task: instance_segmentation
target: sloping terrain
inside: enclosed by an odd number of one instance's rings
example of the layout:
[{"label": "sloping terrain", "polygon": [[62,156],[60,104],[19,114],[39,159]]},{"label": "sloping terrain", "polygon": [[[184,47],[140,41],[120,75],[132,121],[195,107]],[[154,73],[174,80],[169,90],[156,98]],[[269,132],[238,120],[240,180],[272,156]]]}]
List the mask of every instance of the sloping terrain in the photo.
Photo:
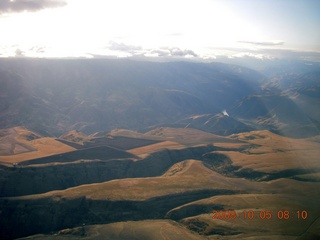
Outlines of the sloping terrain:
[{"label": "sloping terrain", "polygon": [[0,130],[0,164],[10,164],[19,163],[24,161],[47,156],[61,154],[68,152],[74,151],[75,148],[62,143],[52,138],[44,137],[27,129],[23,127],[16,127],[12,128]]},{"label": "sloping terrain", "polygon": [[174,62],[147,62],[122,59],[21,59],[0,59],[0,239],[11,239],[23,237],[31,239],[311,239],[320,239],[320,212],[318,200],[320,196],[320,157],[319,65],[300,62],[289,64],[282,61],[267,61],[260,73],[240,66],[216,63]]},{"label": "sloping terrain", "polygon": [[[76,138],[77,130],[87,135],[121,128],[144,132],[160,127],[190,127],[221,135],[226,135],[258,129],[267,129],[286,136],[297,137],[307,137],[319,134],[320,118],[316,107],[319,102],[319,71],[312,69],[303,71],[298,74],[289,75],[281,74],[267,77],[255,71],[239,66],[217,63],[170,62],[165,63],[107,59],[90,59],[56,60],[34,59],[1,59],[0,76],[1,87],[0,92],[0,128],[8,128],[22,125],[45,136],[58,136],[65,133],[64,140]],[[226,110],[230,116],[220,114]]]},{"label": "sloping terrain", "polygon": [[[95,239],[100,237],[120,239],[131,236],[147,239],[154,239],[156,234],[160,234],[159,238],[180,239],[190,238],[199,239],[301,239],[318,237],[320,211],[317,200],[320,196],[319,187],[319,178],[320,168],[317,158],[319,154],[319,143],[311,139],[294,139],[283,137],[268,131],[257,131],[235,134],[230,137],[220,137],[212,134],[190,129],[160,128],[144,135],[161,138],[163,142],[155,143],[127,150],[142,154],[141,158],[132,156],[121,160],[112,157],[108,160],[98,159],[83,159],[79,153],[79,161],[59,163],[49,163],[1,169],[1,188],[2,192],[0,218],[2,228],[0,235],[7,239],[42,233],[46,235],[35,235],[34,239]],[[214,210],[219,211],[235,210],[237,218],[233,220],[222,217],[214,218]],[[271,214],[272,218],[264,219],[266,213]],[[284,211],[289,211],[289,216],[284,217]],[[74,151],[81,153],[82,149]]]},{"label": "sloping terrain", "polygon": [[[144,221],[130,221],[114,223],[102,225],[98,225],[84,226],[72,229],[66,229],[61,231],[57,234],[53,235],[44,235],[40,234],[38,235],[32,236],[32,239],[80,239],[82,238],[87,239],[108,240],[137,239],[162,239],[164,240],[169,239],[176,240],[185,239],[196,240],[207,239],[202,236],[197,235],[176,222],[168,220],[148,220]],[[23,239],[31,239],[29,238],[20,238]]]},{"label": "sloping terrain", "polygon": [[[306,137],[320,134],[318,125],[310,116],[306,114],[304,110],[295,103],[295,101],[286,96],[280,95],[276,95],[256,95],[247,97],[242,100],[230,110],[230,114],[241,119],[246,123],[247,121],[252,126],[259,129],[267,129],[282,135],[292,137]],[[311,104],[315,106],[317,104]]]},{"label": "sloping terrain", "polygon": [[1,59],[0,76],[1,85],[6,86],[0,90],[1,103],[0,122],[0,128],[6,128],[21,125],[45,135],[52,135],[56,136],[72,130],[77,130],[87,134],[120,128],[145,131],[156,125],[165,125],[194,114],[217,113],[234,103],[234,101],[259,90],[259,85],[263,76],[255,71],[230,65],[214,63],[208,64],[181,62],[161,63],[123,60],[99,59],[48,60],[42,59]]},{"label": "sloping terrain", "polygon": [[144,136],[147,137],[157,137],[161,139],[165,139],[170,140],[186,145],[204,144],[209,143],[243,143],[245,142],[234,139],[217,135],[207,132],[196,129],[190,128],[177,128],[161,127],[145,133]]},{"label": "sloping terrain", "polygon": [[244,123],[237,119],[225,114],[220,113],[214,115],[210,114],[200,115],[195,115],[177,122],[176,125],[180,125],[184,127],[200,129],[201,130],[213,133],[218,135],[225,136],[235,133],[245,132],[250,131],[256,128]]}]

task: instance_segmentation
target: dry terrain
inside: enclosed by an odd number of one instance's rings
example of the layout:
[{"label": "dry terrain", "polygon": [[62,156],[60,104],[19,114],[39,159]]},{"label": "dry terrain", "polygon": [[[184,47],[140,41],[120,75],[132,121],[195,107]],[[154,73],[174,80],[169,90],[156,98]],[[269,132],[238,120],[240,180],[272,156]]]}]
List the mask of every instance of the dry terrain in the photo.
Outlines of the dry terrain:
[{"label": "dry terrain", "polygon": [[[82,148],[62,155],[61,159],[53,156],[42,159],[17,167],[2,167],[0,209],[1,236],[5,239],[24,237],[28,239],[289,239],[316,239],[320,237],[320,210],[318,202],[320,195],[320,165],[317,158],[320,154],[320,143],[313,139],[294,139],[283,137],[267,131],[256,131],[223,137],[191,129],[161,128],[145,134],[134,133],[123,130],[104,139],[96,135],[82,141],[81,146],[88,146],[87,140],[91,144],[89,149]],[[118,144],[118,137],[125,137],[126,146],[135,146],[125,150],[100,145],[104,143]],[[42,145],[50,143],[49,139],[39,137],[37,143]],[[25,178],[23,184],[13,178]],[[143,136],[147,136],[149,142],[142,141]],[[157,142],[150,141],[151,135]],[[142,146],[136,146],[131,141],[138,143]],[[97,148],[92,148],[93,144],[97,144]]]},{"label": "dry terrain", "polygon": [[23,127],[15,127],[8,129],[0,131],[0,162],[4,164],[8,164],[17,163],[37,158],[70,152],[76,149],[60,142],[52,138],[43,137]]}]

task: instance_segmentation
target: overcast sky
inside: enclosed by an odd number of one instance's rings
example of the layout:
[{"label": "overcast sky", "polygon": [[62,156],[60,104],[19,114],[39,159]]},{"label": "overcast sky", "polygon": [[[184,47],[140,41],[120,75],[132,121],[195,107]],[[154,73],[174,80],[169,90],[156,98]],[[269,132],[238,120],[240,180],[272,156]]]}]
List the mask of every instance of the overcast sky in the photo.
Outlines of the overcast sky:
[{"label": "overcast sky", "polygon": [[0,0],[0,57],[13,56],[56,57],[88,57],[109,55],[121,57],[136,56],[195,58],[212,58],[222,55],[227,55],[231,57],[250,56],[261,58],[268,57],[304,56],[306,58],[318,58],[320,50],[320,1],[315,0],[145,0]]}]

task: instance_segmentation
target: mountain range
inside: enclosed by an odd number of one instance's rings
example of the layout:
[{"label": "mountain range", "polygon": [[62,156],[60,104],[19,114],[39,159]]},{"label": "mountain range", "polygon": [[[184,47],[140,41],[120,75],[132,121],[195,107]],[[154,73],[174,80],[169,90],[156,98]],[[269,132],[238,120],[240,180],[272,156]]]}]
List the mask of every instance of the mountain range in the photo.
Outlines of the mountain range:
[{"label": "mountain range", "polygon": [[278,60],[242,63],[230,58],[227,63],[183,62],[156,62],[127,59],[50,59],[9,58],[0,60],[0,239],[7,239],[183,239],[319,239],[320,220],[319,199],[320,168],[319,163],[320,145],[320,97],[319,64],[302,61],[290,63]]},{"label": "mountain range", "polygon": [[[296,80],[289,83],[285,76],[269,77],[254,70],[236,65],[217,63],[172,62],[147,62],[118,59],[0,59],[0,96],[1,100],[0,111],[0,127],[5,128],[17,126],[24,126],[39,133],[49,136],[58,136],[72,130],[77,130],[88,134],[120,128],[143,132],[163,126],[193,127],[215,133],[225,135],[246,131],[252,129],[266,129],[286,135],[297,137],[313,136],[319,133],[319,125],[320,115],[317,110],[319,99],[319,71],[304,72],[295,77]],[[228,114],[220,115],[225,109]]]}]

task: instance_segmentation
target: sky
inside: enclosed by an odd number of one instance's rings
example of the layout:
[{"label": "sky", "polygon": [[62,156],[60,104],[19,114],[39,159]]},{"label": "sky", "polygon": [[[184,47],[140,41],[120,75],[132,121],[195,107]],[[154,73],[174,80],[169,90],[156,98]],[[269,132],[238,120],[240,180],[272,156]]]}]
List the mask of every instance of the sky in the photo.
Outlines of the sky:
[{"label": "sky", "polygon": [[102,57],[106,56],[121,57],[181,58],[192,59],[214,59],[220,56],[233,57],[252,57],[261,59],[276,58],[296,58],[320,61],[320,1],[316,0],[144,0],[0,0],[0,57],[42,57],[46,58],[73,57]]}]

